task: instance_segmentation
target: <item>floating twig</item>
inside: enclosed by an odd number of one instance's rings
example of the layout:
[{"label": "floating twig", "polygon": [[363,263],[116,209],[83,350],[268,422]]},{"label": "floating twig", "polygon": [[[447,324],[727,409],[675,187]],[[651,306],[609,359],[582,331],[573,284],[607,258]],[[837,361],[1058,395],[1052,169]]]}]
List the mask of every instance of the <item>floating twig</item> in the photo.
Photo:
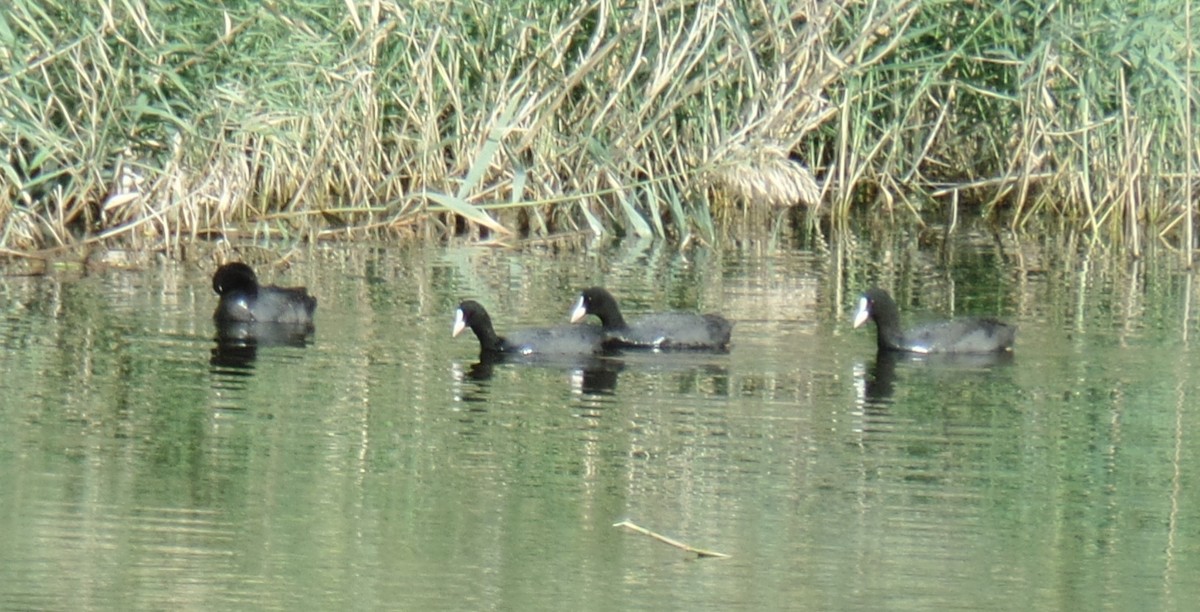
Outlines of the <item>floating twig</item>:
[{"label": "floating twig", "polygon": [[693,553],[701,557],[727,558],[731,555],[693,547],[686,544],[644,528],[628,520],[625,520],[613,525],[615,527],[623,527],[681,549],[688,552]]}]

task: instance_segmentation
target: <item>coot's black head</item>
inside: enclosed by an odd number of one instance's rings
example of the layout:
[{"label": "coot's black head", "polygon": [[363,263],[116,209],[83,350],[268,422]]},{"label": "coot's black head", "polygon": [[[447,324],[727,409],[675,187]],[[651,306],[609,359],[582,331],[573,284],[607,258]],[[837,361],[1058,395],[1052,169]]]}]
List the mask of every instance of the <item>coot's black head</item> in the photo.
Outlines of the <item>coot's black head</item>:
[{"label": "coot's black head", "polygon": [[213,288],[216,293],[223,296],[230,293],[239,291],[251,293],[255,293],[259,287],[256,275],[252,268],[245,263],[234,262],[223,265],[213,275]]},{"label": "coot's black head", "polygon": [[898,330],[899,318],[898,307],[891,296],[885,290],[875,287],[864,292],[860,298],[853,322],[853,327],[857,328],[865,324],[868,319],[874,319],[877,325],[890,331],[895,326]]},{"label": "coot's black head", "polygon": [[470,328],[479,341],[482,351],[504,351],[504,341],[496,333],[489,315],[484,307],[479,303],[473,300],[466,300],[461,302],[456,310],[452,331],[452,337],[457,337],[463,330]]},{"label": "coot's black head", "polygon": [[597,316],[606,330],[624,328],[626,325],[615,299],[610,292],[601,287],[592,287],[582,291],[571,312],[570,319],[572,323],[578,322],[590,314]]},{"label": "coot's black head", "polygon": [[492,330],[492,323],[489,315],[484,307],[479,303],[473,300],[465,300],[460,303],[456,311],[452,331],[452,337],[456,337],[468,327],[474,330]]}]

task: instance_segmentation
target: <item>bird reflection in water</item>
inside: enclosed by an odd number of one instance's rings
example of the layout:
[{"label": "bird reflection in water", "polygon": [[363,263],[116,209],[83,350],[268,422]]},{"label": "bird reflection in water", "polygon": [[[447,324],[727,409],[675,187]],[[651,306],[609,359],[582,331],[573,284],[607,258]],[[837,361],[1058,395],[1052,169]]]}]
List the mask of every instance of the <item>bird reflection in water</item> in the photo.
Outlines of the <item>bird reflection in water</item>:
[{"label": "bird reflection in water", "polygon": [[254,322],[224,322],[217,325],[216,343],[211,353],[210,364],[213,368],[244,371],[248,374],[252,370],[260,348],[277,347],[306,347],[311,339],[314,330],[312,325]]},{"label": "bird reflection in water", "polygon": [[877,352],[875,360],[870,369],[863,378],[863,386],[865,399],[868,406],[890,404],[894,390],[896,362],[902,357],[900,352],[885,350],[881,350]]},{"label": "bird reflection in water", "polygon": [[920,354],[902,352],[890,350],[879,350],[869,369],[861,372],[861,387],[863,399],[868,407],[883,411],[891,404],[897,381],[897,364],[902,362],[920,366],[924,366],[951,373],[958,372],[963,374],[1011,364],[1014,360],[1013,352]]},{"label": "bird reflection in water", "polygon": [[[481,352],[478,361],[463,369],[456,366],[454,374],[456,379],[461,382],[467,380],[481,382],[486,382],[492,379],[498,367],[508,364],[522,366],[557,368],[569,372],[571,384],[581,393],[589,395],[612,395],[615,391],[619,375],[625,365],[618,359],[606,357],[581,356],[577,358],[549,358],[543,356],[488,352]],[[462,401],[482,401],[487,386],[480,386],[470,392],[465,393],[458,398]]]}]

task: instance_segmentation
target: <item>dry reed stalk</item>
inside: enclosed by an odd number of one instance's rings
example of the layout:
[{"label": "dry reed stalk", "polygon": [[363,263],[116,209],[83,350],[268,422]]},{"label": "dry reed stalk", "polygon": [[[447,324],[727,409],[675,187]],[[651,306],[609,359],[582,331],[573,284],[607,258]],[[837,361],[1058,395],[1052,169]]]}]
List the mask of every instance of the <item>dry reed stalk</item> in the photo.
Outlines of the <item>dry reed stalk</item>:
[{"label": "dry reed stalk", "polygon": [[626,520],[612,525],[615,527],[622,527],[688,552],[693,553],[700,557],[721,558],[729,558],[729,555],[714,551],[696,548],[674,539],[657,533],[640,526],[630,521]]},{"label": "dry reed stalk", "polygon": [[763,145],[753,149],[741,148],[732,150],[725,159],[712,170],[712,184],[726,193],[751,205],[764,205],[771,208],[789,207],[803,204],[814,208],[820,204],[821,190],[810,170],[796,160],[790,159],[781,146]]}]

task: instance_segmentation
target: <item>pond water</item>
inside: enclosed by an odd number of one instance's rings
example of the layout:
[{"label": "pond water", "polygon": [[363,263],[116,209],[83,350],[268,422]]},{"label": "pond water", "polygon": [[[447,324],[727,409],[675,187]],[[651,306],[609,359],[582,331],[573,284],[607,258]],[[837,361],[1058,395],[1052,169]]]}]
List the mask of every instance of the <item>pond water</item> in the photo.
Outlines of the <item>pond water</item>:
[{"label": "pond water", "polygon": [[[1084,251],[1068,241],[1032,241],[961,231],[947,241],[917,233],[823,237],[806,230],[776,239],[680,251],[645,243],[511,250],[465,246],[321,246],[305,252],[286,273],[262,269],[263,280],[306,285],[321,299],[312,339],[224,351],[213,339],[211,265],[165,262],[137,269],[0,278],[0,609],[319,609],[720,610],[739,609],[918,610],[1191,609],[1200,598],[1199,370],[1192,276],[1165,253],[1135,262]],[[454,306],[468,296],[487,305],[499,329],[565,323],[576,290],[596,283],[613,289],[627,315],[672,309],[719,311],[736,321],[730,353],[634,354],[581,363],[478,364],[474,337],[449,338]],[[892,289],[907,323],[941,315],[995,314],[1021,327],[1011,360],[889,359],[875,354],[873,328],[852,330],[847,321],[858,292],[873,283]],[[730,558],[703,559],[613,524],[624,520]]]}]

